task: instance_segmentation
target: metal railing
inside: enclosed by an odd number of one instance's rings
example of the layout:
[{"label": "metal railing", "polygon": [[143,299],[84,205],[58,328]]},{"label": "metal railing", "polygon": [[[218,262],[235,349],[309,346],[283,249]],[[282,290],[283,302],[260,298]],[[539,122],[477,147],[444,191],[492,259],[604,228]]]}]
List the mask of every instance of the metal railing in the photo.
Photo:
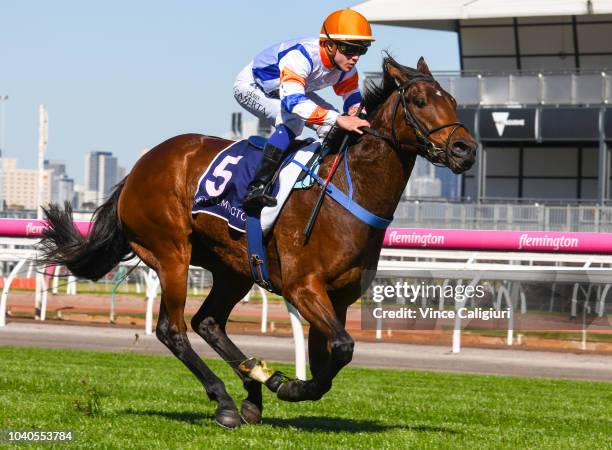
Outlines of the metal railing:
[{"label": "metal railing", "polygon": [[[459,71],[453,72],[434,72],[434,76],[441,86],[457,99],[458,104],[467,106],[474,105],[492,106],[507,105],[556,105],[560,104],[573,105],[587,105],[612,103],[612,72],[607,70],[574,70],[572,71],[545,71],[537,72],[523,71],[490,73],[486,72]],[[381,78],[381,73],[366,73],[366,79],[376,82]]]},{"label": "metal railing", "polygon": [[503,203],[463,203],[424,201],[404,201],[399,204],[394,216],[393,226],[402,227],[510,230],[572,231],[595,232],[612,232],[612,207],[595,205],[565,206],[542,205],[538,204],[531,205]]},{"label": "metal railing", "polygon": [[[393,226],[402,227],[516,230],[612,232],[612,206],[604,206],[593,204],[583,205],[538,204],[513,203],[508,200],[501,202],[476,203],[471,200],[456,201],[436,200],[425,201],[405,200],[399,204],[394,216]],[[35,211],[22,211],[17,215],[9,215],[7,217],[35,219],[36,215]],[[91,220],[91,212],[75,213],[75,220]]]}]

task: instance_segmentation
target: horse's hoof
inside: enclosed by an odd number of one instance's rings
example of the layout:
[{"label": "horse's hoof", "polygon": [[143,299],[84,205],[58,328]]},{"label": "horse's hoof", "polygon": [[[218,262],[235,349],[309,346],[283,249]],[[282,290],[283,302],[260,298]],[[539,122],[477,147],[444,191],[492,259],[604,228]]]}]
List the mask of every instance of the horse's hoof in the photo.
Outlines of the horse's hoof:
[{"label": "horse's hoof", "polygon": [[261,423],[262,419],[262,412],[260,408],[253,403],[247,400],[243,400],[241,405],[240,414],[243,421],[248,424],[257,424]]},{"label": "horse's hoof", "polygon": [[283,383],[279,388],[277,392],[277,398],[284,401],[292,402],[296,402],[308,400],[316,400],[321,397],[316,398],[313,391],[314,385],[311,381],[305,381],[297,379]]},{"label": "horse's hoof", "polygon": [[234,429],[240,426],[241,422],[241,417],[236,409],[218,409],[215,413],[215,422],[222,427],[229,429]]},{"label": "horse's hoof", "polygon": [[275,393],[277,392],[280,387],[283,383],[283,382],[287,381],[287,377],[281,372],[277,371],[272,374],[272,375],[264,384],[269,390]]}]

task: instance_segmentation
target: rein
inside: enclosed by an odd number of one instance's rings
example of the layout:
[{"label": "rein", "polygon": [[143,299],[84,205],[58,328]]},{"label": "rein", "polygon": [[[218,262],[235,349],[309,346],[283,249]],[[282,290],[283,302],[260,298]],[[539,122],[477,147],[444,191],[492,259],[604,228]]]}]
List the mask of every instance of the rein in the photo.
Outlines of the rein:
[{"label": "rein", "polygon": [[[408,107],[405,96],[406,91],[413,85],[418,82],[423,82],[436,83],[433,78],[426,76],[422,76],[412,78],[406,82],[398,86],[397,91],[399,93],[398,98],[394,105],[392,118],[391,135],[389,135],[369,127],[360,128],[366,133],[383,140],[390,144],[398,153],[403,145],[415,145],[414,142],[399,139],[397,132],[395,118],[398,112],[400,104],[403,108],[405,124],[414,130],[418,142],[416,145],[420,155],[425,157],[435,165],[442,165],[435,161],[448,152],[448,147],[452,137],[458,129],[462,128],[467,129],[463,123],[458,121],[449,123],[430,129],[423,127],[419,121],[413,114]],[[448,127],[454,127],[448,136],[444,143],[444,147],[437,146],[430,138],[431,135]]]}]

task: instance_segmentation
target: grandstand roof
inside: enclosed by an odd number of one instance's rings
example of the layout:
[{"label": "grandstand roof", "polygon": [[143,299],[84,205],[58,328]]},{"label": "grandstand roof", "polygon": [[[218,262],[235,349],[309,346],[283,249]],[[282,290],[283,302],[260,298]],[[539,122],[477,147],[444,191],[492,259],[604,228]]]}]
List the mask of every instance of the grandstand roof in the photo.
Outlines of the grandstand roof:
[{"label": "grandstand roof", "polygon": [[369,0],[351,7],[365,16],[373,23],[435,29],[456,30],[455,21],[459,20],[522,17],[569,16],[575,15],[580,16],[612,13],[612,0],[464,0]]}]

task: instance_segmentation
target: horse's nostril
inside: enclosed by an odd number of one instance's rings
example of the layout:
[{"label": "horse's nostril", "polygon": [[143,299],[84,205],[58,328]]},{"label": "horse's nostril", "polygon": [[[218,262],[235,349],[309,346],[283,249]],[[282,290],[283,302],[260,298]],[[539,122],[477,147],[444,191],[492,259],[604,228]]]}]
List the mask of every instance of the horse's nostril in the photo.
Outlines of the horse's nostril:
[{"label": "horse's nostril", "polygon": [[466,158],[473,154],[476,150],[476,146],[473,142],[466,141],[459,139],[453,142],[452,151],[455,156],[462,158]]},{"label": "horse's nostril", "polygon": [[457,140],[453,142],[452,149],[453,153],[458,156],[467,156],[472,150],[473,152],[474,147],[472,144],[466,141],[462,140]]}]

